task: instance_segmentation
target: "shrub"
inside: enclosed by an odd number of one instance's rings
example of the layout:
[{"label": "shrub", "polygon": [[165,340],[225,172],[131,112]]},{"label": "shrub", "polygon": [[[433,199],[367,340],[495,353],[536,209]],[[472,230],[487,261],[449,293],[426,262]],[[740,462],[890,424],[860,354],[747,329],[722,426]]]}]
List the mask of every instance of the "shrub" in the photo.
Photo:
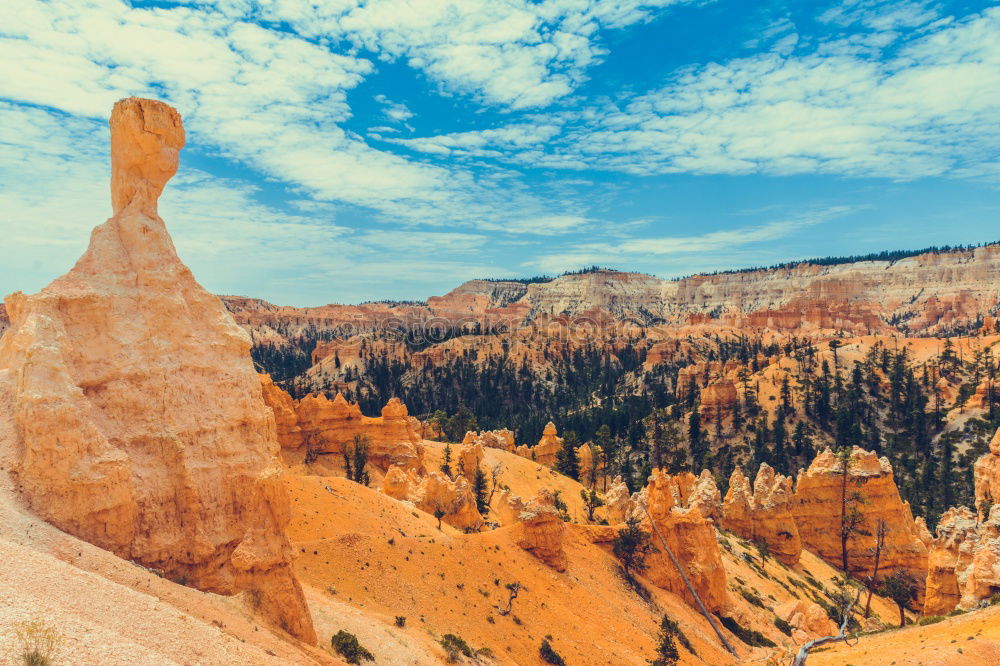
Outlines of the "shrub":
[{"label": "shrub", "polygon": [[684,648],[693,655],[697,654],[691,643],[679,626],[677,622],[664,615],[661,621],[660,632],[668,632],[679,641]]},{"label": "shrub", "polygon": [[762,599],[756,594],[742,587],[739,590],[740,595],[747,601],[753,605],[765,610],[767,610],[767,607]]},{"label": "shrub", "polygon": [[998,592],[990,597],[989,601],[990,605],[996,605],[1000,604],[1000,592]]},{"label": "shrub", "polygon": [[792,627],[788,622],[783,619],[779,617],[775,617],[774,622],[775,626],[786,635],[791,636],[792,632]]},{"label": "shrub", "polygon": [[406,617],[404,616],[395,616],[395,625],[400,628],[405,627],[406,623]]},{"label": "shrub", "polygon": [[355,635],[340,629],[331,639],[331,644],[334,650],[346,660],[349,664],[361,664],[361,660],[374,661],[374,655],[362,646]]},{"label": "shrub", "polygon": [[938,623],[944,620],[946,617],[939,615],[935,616],[930,616],[922,618],[918,621],[918,625],[922,626],[934,624]]},{"label": "shrub", "polygon": [[749,629],[742,626],[733,618],[725,616],[720,616],[720,620],[725,627],[743,642],[752,647],[776,647],[775,643],[756,630]]},{"label": "shrub", "polygon": [[449,662],[454,664],[458,659],[459,655],[463,655],[467,657],[473,657],[475,653],[467,643],[460,637],[450,633],[442,636],[439,642],[447,653]]},{"label": "shrub", "polygon": [[15,625],[15,636],[19,646],[21,661],[24,666],[52,666],[57,660],[63,644],[63,638],[56,628],[39,619],[22,622]]},{"label": "shrub", "polygon": [[565,666],[565,661],[551,646],[548,638],[543,638],[539,651],[539,655],[544,662],[557,666]]}]

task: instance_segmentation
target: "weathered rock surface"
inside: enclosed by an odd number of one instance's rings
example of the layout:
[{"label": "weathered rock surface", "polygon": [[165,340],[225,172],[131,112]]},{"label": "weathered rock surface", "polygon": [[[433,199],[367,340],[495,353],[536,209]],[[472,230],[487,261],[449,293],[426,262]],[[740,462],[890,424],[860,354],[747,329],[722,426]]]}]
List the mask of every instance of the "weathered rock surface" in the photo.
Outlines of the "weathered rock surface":
[{"label": "weathered rock surface", "polygon": [[564,572],[567,567],[567,558],[563,543],[566,530],[566,526],[555,507],[554,496],[548,488],[542,488],[537,494],[524,508],[520,514],[516,528],[518,545],[531,553],[540,560],[557,571]]},{"label": "weathered rock surface", "polygon": [[521,512],[525,510],[525,503],[520,497],[514,494],[509,489],[505,488],[497,494],[493,506],[493,510],[500,525],[505,526],[513,525],[519,521]]},{"label": "weathered rock surface", "polygon": [[740,536],[755,542],[766,541],[771,553],[778,559],[791,566],[797,563],[801,555],[802,547],[792,510],[793,506],[792,482],[790,478],[778,474],[764,462],[760,467],[752,489],[741,469],[737,468],[732,474],[722,510],[721,525]]},{"label": "weathered rock surface", "polygon": [[513,431],[506,429],[475,432],[470,431],[466,433],[462,443],[468,445],[477,444],[481,446],[495,448],[510,452],[514,452],[515,448],[515,437]]},{"label": "weathered rock surface", "polygon": [[817,637],[837,635],[838,627],[829,617],[823,608],[814,602],[806,599],[799,599],[786,602],[778,606],[774,610],[776,617],[783,619],[793,627],[792,637],[794,642],[800,644]]},{"label": "weathered rock surface", "polygon": [[989,451],[978,459],[974,466],[974,474],[976,509],[981,518],[984,518],[994,504],[1000,504],[1000,429],[997,430],[989,446]]},{"label": "weathered rock surface", "polygon": [[454,481],[441,472],[433,471],[426,476],[421,477],[411,468],[398,464],[390,467],[383,479],[382,489],[384,493],[396,499],[410,502],[417,508],[433,516],[440,510],[442,520],[460,530],[477,531],[483,526],[483,518],[478,509],[471,485],[465,477],[459,475]]},{"label": "weathered rock surface", "polygon": [[550,420],[545,427],[542,436],[537,444],[530,449],[531,455],[527,456],[533,459],[539,463],[550,467],[555,465],[557,453],[561,449],[563,442],[562,438],[558,437],[556,427]]},{"label": "weathered rock surface", "polygon": [[260,593],[262,611],[277,624],[308,643],[316,640],[308,608],[290,566],[291,551],[283,530],[289,519],[288,499],[281,484],[274,413],[264,404],[261,385],[249,356],[250,340],[216,297],[206,292],[179,259],[162,219],[157,214],[157,197],[176,170],[185,135],[178,112],[161,102],[132,98],[116,103],[111,119],[113,217],[93,231],[89,248],[71,270],[36,295],[12,294],[6,302],[12,325],[0,342],[0,403],[12,406],[0,418],[13,421],[1,446],[16,452],[15,476],[25,500],[36,513],[66,532],[175,578],[184,576],[197,588],[228,594],[252,588]]},{"label": "weathered rock surface", "polygon": [[974,549],[978,541],[978,521],[974,513],[964,507],[950,509],[943,514],[937,526],[937,538],[930,550],[928,561],[928,570],[923,610],[924,615],[938,615],[945,614],[957,607],[962,598],[962,591],[968,579],[968,570],[972,563]]},{"label": "weathered rock surface", "polygon": [[[889,461],[854,446],[849,460],[846,490],[847,494],[857,493],[864,501],[858,507],[862,515],[861,529],[868,534],[855,535],[849,542],[848,565],[852,573],[860,578],[871,575],[874,562],[874,550],[878,521],[884,520],[888,531],[880,559],[879,578],[897,570],[905,570],[914,578],[922,590],[927,570],[927,549],[921,538],[921,531],[912,516],[909,505],[901,500]],[[813,552],[833,566],[841,566],[841,543],[840,539],[842,484],[842,465],[833,452],[827,449],[816,457],[808,469],[800,472],[795,489],[793,513],[803,547]]]},{"label": "weathered rock surface", "polygon": [[[724,610],[732,604],[727,592],[727,579],[715,533],[714,523],[695,508],[678,506],[675,497],[677,482],[660,470],[655,470],[650,478],[646,495],[649,513],[655,526],[683,567],[686,574],[705,605],[712,613]],[[696,603],[654,532],[653,543],[660,551],[646,557],[648,568],[645,574],[654,584],[684,598],[691,604]]]},{"label": "weathered rock surface", "polygon": [[630,492],[627,486],[623,481],[620,476],[616,476],[613,480],[605,494],[604,500],[605,506],[605,514],[609,524],[613,525],[624,523],[631,514],[634,508]]},{"label": "weathered rock surface", "polygon": [[458,447],[456,455],[456,467],[457,473],[465,477],[468,481],[473,482],[477,469],[479,469],[484,457],[484,451],[481,444],[473,444],[469,445],[462,445]]},{"label": "weathered rock surface", "polygon": [[356,403],[350,403],[339,392],[332,401],[322,394],[311,394],[297,402],[267,377],[262,375],[261,379],[264,389],[264,399],[274,412],[278,428],[278,437],[282,448],[293,450],[311,449],[315,452],[327,454],[339,454],[353,446],[354,435],[362,435],[367,439],[369,450],[369,462],[384,470],[398,464],[419,471],[423,470],[423,448],[405,405],[396,398],[390,399],[378,417],[365,417]]}]

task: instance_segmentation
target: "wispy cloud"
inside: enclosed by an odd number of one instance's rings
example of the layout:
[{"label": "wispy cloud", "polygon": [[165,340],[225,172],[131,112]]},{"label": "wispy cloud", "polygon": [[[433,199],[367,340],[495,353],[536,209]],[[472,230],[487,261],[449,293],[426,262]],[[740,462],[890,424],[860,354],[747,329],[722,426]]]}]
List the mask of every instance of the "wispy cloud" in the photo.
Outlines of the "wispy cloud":
[{"label": "wispy cloud", "polygon": [[575,243],[527,262],[526,266],[550,272],[560,272],[592,264],[624,266],[634,269],[639,267],[656,273],[669,274],[676,268],[681,268],[682,272],[690,272],[691,258],[698,255],[695,265],[709,264],[724,255],[730,262],[738,252],[746,259],[754,255],[745,252],[750,246],[773,243],[800,231],[829,221],[856,211],[856,207],[842,206],[829,206],[758,224],[685,236],[652,236],[616,241],[604,238],[599,242]]},{"label": "wispy cloud", "polygon": [[[988,177],[995,173],[995,154],[1000,148],[1000,128],[994,120],[1000,110],[1000,8],[992,8],[962,20],[939,22],[899,45],[893,35],[893,55],[884,59],[870,58],[869,45],[855,45],[836,39],[818,44],[808,52],[787,54],[781,48],[745,58],[682,69],[662,88],[579,112],[562,112],[538,119],[538,126],[548,128],[547,140],[518,151],[501,128],[400,141],[412,149],[481,158],[502,155],[509,161],[553,168],[612,170],[635,174],[693,173],[700,174],[821,174],[908,179],[930,176]],[[931,18],[930,9],[918,16],[908,2],[892,25],[922,24]],[[852,3],[850,15],[879,27],[873,16],[876,3]]]}]

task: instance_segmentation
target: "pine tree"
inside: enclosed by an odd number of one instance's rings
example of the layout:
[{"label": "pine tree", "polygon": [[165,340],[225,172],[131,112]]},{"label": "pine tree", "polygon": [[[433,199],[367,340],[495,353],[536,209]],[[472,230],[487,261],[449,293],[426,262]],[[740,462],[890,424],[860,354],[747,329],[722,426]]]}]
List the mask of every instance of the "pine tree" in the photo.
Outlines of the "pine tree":
[{"label": "pine tree", "polygon": [[580,473],[577,449],[579,443],[579,439],[575,431],[570,430],[564,433],[562,445],[556,454],[555,470],[575,480],[579,479]]},{"label": "pine tree", "polygon": [[662,620],[657,638],[657,645],[655,658],[649,661],[650,666],[676,666],[680,657],[675,639],[676,625],[665,615]]},{"label": "pine tree", "polygon": [[482,469],[477,467],[474,477],[473,484],[473,492],[479,513],[485,516],[489,510],[489,502],[488,495],[489,491],[487,478]]}]

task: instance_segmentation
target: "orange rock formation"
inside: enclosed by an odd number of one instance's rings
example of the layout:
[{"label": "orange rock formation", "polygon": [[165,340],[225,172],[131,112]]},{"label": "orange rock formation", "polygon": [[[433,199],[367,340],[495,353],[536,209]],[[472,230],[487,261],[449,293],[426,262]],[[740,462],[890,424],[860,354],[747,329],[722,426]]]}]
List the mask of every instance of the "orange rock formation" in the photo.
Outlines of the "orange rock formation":
[{"label": "orange rock formation", "polygon": [[423,451],[419,437],[409,416],[405,405],[396,398],[391,398],[382,411],[380,417],[365,417],[356,403],[349,403],[339,392],[332,402],[324,394],[312,394],[296,402],[264,374],[260,379],[264,389],[264,399],[274,412],[278,428],[278,438],[282,448],[291,450],[310,449],[320,453],[339,454],[352,445],[355,434],[367,437],[369,449],[369,461],[384,470],[397,464],[419,471],[423,471]]},{"label": "orange rock formation", "polygon": [[[696,508],[679,506],[675,498],[677,482],[660,470],[654,470],[646,490],[648,509],[654,523],[672,551],[685,569],[685,573],[707,608],[714,613],[728,608],[731,603],[726,589],[727,579],[715,533],[714,524]],[[658,539],[654,533],[653,542],[660,552],[653,553],[646,558],[648,568],[645,574],[655,585],[679,595],[691,604],[695,602],[669,557],[660,547]]]},{"label": "orange rock formation", "polygon": [[542,436],[537,444],[531,448],[529,456],[541,464],[552,467],[556,462],[556,455],[561,448],[563,443],[562,438],[558,437],[556,427],[550,420],[545,427]]},{"label": "orange rock formation", "polygon": [[792,483],[790,478],[778,474],[768,465],[762,462],[752,489],[741,469],[737,468],[732,474],[722,511],[722,526],[745,538],[755,542],[766,541],[772,554],[787,565],[795,565],[800,558],[802,546],[792,511],[793,500]]},{"label": "orange rock formation", "polygon": [[566,526],[555,507],[554,496],[550,490],[543,488],[524,508],[520,514],[516,528],[518,545],[531,553],[540,560],[557,571],[562,572],[567,569],[567,559],[563,544],[566,530]]},{"label": "orange rock formation", "polygon": [[515,449],[515,444],[514,433],[507,429],[501,429],[499,430],[474,432],[470,431],[465,434],[462,444],[478,444],[484,447],[496,448],[513,453]]},{"label": "orange rock formation", "polygon": [[924,602],[924,615],[944,614],[955,608],[971,609],[1000,591],[1000,505],[996,497],[1000,484],[1000,430],[991,441],[990,451],[978,459],[975,465],[975,492],[978,506],[975,511],[962,507],[949,509],[942,517],[937,528],[937,537],[931,548],[926,582],[927,590]]},{"label": "orange rock formation", "polygon": [[[921,530],[914,520],[908,503],[901,500],[889,461],[854,446],[849,460],[846,490],[847,494],[857,493],[865,502],[858,507],[863,518],[860,528],[867,533],[854,536],[848,543],[848,565],[852,573],[860,578],[871,575],[874,562],[874,550],[878,521],[884,520],[888,531],[880,559],[880,577],[900,568],[910,573],[922,589],[927,569],[927,549],[921,537]],[[835,567],[841,565],[841,546],[840,535],[843,466],[831,450],[827,449],[816,457],[808,469],[800,472],[796,484],[793,512],[802,545]]]},{"label": "orange rock formation", "polygon": [[424,477],[419,477],[413,469],[408,469],[401,465],[392,465],[383,479],[382,489],[384,493],[396,499],[409,502],[422,511],[431,515],[441,512],[443,521],[461,530],[476,531],[482,527],[484,522],[476,504],[471,485],[465,477],[459,475],[454,481],[441,472],[435,471]]},{"label": "orange rock formation", "polygon": [[989,511],[989,507],[1000,503],[1000,429],[997,430],[989,446],[989,451],[977,460],[974,467],[974,474],[976,509],[980,517],[984,518]]},{"label": "orange rock formation", "polygon": [[123,557],[163,571],[170,577],[187,577],[196,587],[225,594],[251,589],[259,590],[263,611],[277,624],[308,643],[317,640],[302,592],[290,568],[290,549],[283,530],[289,519],[288,499],[281,483],[274,415],[263,402],[261,385],[249,356],[250,340],[217,298],[204,290],[180,261],[162,219],[157,214],[157,197],[176,170],[185,135],[178,112],[161,102],[132,98],[116,103],[111,118],[113,217],[93,231],[88,249],[71,271],[33,296],[16,293],[6,299],[12,327],[0,341],[0,445],[18,452],[14,471],[24,497],[34,511],[59,528]]}]

